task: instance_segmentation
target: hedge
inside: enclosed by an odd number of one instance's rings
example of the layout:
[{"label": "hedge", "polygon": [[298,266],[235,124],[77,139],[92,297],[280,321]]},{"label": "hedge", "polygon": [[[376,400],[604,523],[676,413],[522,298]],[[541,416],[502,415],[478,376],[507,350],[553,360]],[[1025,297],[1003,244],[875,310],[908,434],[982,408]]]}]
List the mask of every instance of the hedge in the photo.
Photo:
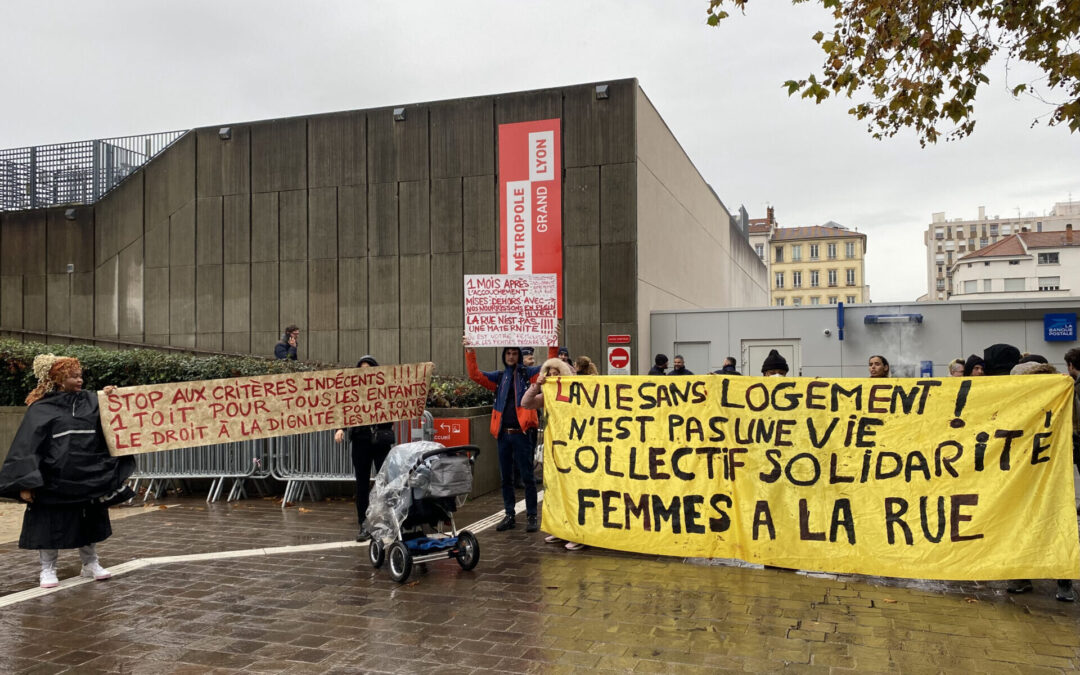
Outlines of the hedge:
[{"label": "hedge", "polygon": [[[174,382],[218,379],[337,368],[341,366],[314,362],[274,360],[245,356],[197,356],[185,353],[157,351],[150,349],[111,350],[89,345],[44,344],[0,338],[0,406],[24,406],[25,396],[37,385],[32,370],[33,359],[39,354],[46,353],[79,358],[83,368],[85,389],[100,389],[107,385],[128,386]],[[428,398],[427,407],[467,407],[492,404],[492,393],[467,379],[435,375]]]}]

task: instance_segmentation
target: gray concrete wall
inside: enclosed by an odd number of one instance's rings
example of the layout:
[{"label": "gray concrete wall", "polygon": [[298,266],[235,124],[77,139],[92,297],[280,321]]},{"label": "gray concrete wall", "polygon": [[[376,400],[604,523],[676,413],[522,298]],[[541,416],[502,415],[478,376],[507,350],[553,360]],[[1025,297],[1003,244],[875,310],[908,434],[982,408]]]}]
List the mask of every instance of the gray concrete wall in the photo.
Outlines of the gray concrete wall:
[{"label": "gray concrete wall", "polygon": [[[709,370],[718,369],[727,355],[740,355],[746,340],[798,341],[802,365],[801,372],[790,375],[838,377],[866,377],[868,357],[874,354],[886,355],[898,375],[917,375],[920,360],[933,360],[934,376],[948,376],[948,362],[974,353],[981,356],[985,347],[997,343],[1013,344],[1023,352],[1041,354],[1065,373],[1063,354],[1077,342],[1045,342],[1043,328],[1043,313],[1080,312],[1080,297],[1067,299],[1025,302],[963,302],[856,305],[845,307],[845,338],[839,341],[836,306],[656,312],[651,317],[651,340],[658,350],[672,349],[676,343],[701,342],[709,344]],[[864,324],[866,315],[921,313],[922,324]],[[742,373],[759,376],[761,363],[739,363]]]},{"label": "gray concrete wall", "polygon": [[8,453],[17,431],[25,414],[26,406],[2,406],[0,409],[0,464],[2,464]]},{"label": "gray concrete wall", "polygon": [[[649,324],[650,313],[657,310],[760,306],[770,304],[766,268],[741,233],[731,225],[730,214],[697,170],[643,91],[638,88],[635,99],[637,126],[636,180],[637,186],[637,270],[636,277],[637,313],[636,322],[643,327]],[[652,354],[662,351],[672,356],[671,345],[662,349],[645,335],[636,344],[634,372],[645,373],[652,364]]]},{"label": "gray concrete wall", "polygon": [[[596,99],[594,84],[405,106],[406,120],[394,121],[392,107],[231,125],[231,138],[222,141],[217,126],[193,130],[94,205],[76,207],[76,221],[65,221],[62,209],[0,214],[0,328],[46,330],[84,337],[243,353],[270,354],[284,324],[301,325],[300,358],[347,363],[368,352],[385,362],[433,360],[441,373],[462,373],[462,275],[498,272],[497,130],[500,124],[560,117],[563,131],[564,342],[574,355],[586,354],[603,364],[609,333],[631,334],[637,345],[651,309],[755,302],[758,281],[747,267],[757,259],[730,235],[727,214],[633,80],[609,82],[609,98]],[[479,350],[482,368],[497,368],[496,350]],[[681,242],[677,250],[668,250],[672,231]]]}]

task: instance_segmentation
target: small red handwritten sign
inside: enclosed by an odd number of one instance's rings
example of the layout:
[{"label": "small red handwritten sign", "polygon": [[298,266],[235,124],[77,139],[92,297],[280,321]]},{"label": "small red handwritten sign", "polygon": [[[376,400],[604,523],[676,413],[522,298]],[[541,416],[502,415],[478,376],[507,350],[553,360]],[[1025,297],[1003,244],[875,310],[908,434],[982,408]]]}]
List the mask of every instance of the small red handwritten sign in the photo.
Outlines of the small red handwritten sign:
[{"label": "small red handwritten sign", "polygon": [[464,286],[465,331],[469,346],[488,346],[557,345],[557,280],[554,274],[533,275],[466,275]]}]

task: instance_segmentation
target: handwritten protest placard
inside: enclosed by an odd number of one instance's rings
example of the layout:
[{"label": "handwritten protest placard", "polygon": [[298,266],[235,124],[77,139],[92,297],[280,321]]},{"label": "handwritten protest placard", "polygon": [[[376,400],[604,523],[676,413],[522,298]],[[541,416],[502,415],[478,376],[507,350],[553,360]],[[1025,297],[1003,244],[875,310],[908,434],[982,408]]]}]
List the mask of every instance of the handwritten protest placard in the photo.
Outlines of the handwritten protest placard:
[{"label": "handwritten protest placard", "polygon": [[734,558],[789,568],[933,579],[1076,578],[1080,573],[1080,552],[1074,507],[1071,447],[1072,380],[1062,375],[921,379],[839,379],[724,377],[653,378],[620,376],[548,379],[543,388],[546,411],[544,529],[559,537],[602,547],[656,554]]},{"label": "handwritten protest placard", "polygon": [[414,364],[333,370],[118,388],[108,395],[98,392],[102,425],[111,454],[119,456],[373,424],[420,417],[424,411],[433,363]]},{"label": "handwritten protest placard", "polygon": [[557,345],[557,280],[554,274],[531,275],[466,275],[464,284],[465,334],[470,346],[482,346]]}]

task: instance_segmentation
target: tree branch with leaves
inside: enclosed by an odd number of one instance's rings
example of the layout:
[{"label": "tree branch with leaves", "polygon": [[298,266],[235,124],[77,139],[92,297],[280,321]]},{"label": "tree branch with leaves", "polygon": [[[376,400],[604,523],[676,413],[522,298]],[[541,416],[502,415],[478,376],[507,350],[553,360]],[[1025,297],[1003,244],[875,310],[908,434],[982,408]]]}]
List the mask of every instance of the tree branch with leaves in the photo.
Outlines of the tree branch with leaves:
[{"label": "tree branch with leaves", "polygon": [[[986,72],[993,56],[1003,56],[1006,81],[1012,64],[1023,61],[1041,70],[1041,77],[1009,87],[1014,96],[1028,95],[1052,108],[1031,124],[1045,120],[1050,126],[1065,125],[1072,133],[1080,130],[1080,0],[994,2],[988,0],[793,0],[793,4],[817,1],[836,21],[830,36],[820,31],[812,36],[825,54],[820,72],[783,83],[789,93],[819,103],[836,95],[854,99],[857,94],[869,94],[869,98],[849,109],[849,113],[867,122],[867,130],[876,138],[890,137],[906,127],[916,131],[921,144],[966,137],[974,131],[976,95],[991,81]],[[709,0],[707,24],[716,26],[729,17],[730,7],[745,13],[749,0]]]}]

